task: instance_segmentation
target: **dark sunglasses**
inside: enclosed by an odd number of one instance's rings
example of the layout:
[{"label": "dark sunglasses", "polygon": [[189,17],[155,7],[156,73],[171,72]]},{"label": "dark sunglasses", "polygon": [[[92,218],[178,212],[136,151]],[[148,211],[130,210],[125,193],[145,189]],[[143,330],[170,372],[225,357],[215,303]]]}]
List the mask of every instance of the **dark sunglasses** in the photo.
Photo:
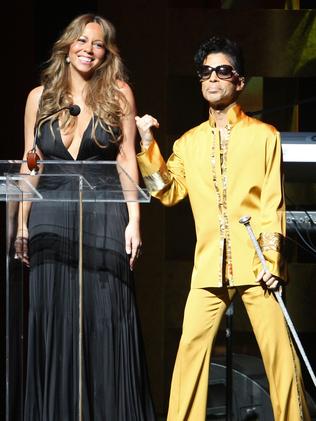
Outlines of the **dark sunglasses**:
[{"label": "dark sunglasses", "polygon": [[235,71],[231,65],[221,65],[214,67],[213,67],[206,65],[201,65],[197,70],[198,77],[200,78],[200,81],[205,81],[209,79],[214,71],[215,71],[217,77],[220,79],[224,80],[239,76],[239,75],[236,70]]}]

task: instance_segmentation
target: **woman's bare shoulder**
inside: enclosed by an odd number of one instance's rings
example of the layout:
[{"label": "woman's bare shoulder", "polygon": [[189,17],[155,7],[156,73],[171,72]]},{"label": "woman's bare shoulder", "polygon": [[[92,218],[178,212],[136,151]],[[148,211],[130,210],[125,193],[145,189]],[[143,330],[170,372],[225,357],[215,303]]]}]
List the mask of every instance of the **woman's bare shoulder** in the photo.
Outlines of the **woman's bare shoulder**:
[{"label": "woman's bare shoulder", "polygon": [[34,103],[38,104],[39,102],[44,89],[42,85],[41,85],[34,88],[29,92],[28,97],[28,102]]}]

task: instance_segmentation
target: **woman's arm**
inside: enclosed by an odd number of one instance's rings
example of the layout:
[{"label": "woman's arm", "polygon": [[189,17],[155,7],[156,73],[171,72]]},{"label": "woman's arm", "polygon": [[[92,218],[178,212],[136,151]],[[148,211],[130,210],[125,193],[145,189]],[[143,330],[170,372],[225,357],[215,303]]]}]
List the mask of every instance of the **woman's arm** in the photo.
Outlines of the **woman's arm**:
[{"label": "woman's arm", "polygon": [[[135,121],[136,109],[134,97],[133,93],[129,85],[123,82],[119,82],[119,86],[122,92],[125,97],[129,107],[128,112],[122,119],[122,131],[123,139],[120,147],[120,151],[117,158],[118,163],[131,178],[135,183],[139,184],[139,176],[136,158],[135,142],[136,132],[136,126]],[[130,260],[130,266],[132,270],[136,260],[140,252],[141,245],[140,224],[140,207],[137,201],[127,201],[128,212],[129,216],[129,222],[126,228],[125,234],[126,248],[126,253],[131,255]],[[122,186],[124,189],[124,180]],[[137,200],[137,193],[135,199]],[[131,199],[129,196],[127,200]]]},{"label": "woman's arm", "polygon": [[[44,89],[40,86],[33,89],[29,94],[26,102],[24,118],[24,149],[23,160],[26,160],[28,151],[29,151],[33,148],[34,138],[34,131],[39,101],[43,90]],[[27,266],[29,263],[27,248],[28,230],[28,220],[31,204],[31,202],[25,202],[20,202],[18,212],[17,229],[15,245],[16,253],[17,257],[21,259]],[[29,170],[26,163],[22,163],[20,170],[21,174],[28,174]],[[38,156],[42,159],[40,151],[38,151]]]}]

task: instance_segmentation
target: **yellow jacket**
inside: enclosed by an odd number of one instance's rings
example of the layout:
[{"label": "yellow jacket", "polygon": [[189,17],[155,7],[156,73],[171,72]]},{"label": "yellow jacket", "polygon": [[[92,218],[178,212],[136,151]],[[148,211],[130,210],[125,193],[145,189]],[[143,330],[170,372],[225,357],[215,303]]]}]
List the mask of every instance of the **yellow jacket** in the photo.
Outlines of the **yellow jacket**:
[{"label": "yellow jacket", "polygon": [[188,195],[194,216],[197,240],[191,284],[192,288],[223,286],[223,263],[226,258],[226,280],[229,286],[234,286],[255,284],[256,276],[262,268],[246,229],[239,221],[241,217],[247,215],[251,216],[251,225],[255,235],[258,239],[271,273],[284,279],[284,263],[282,259],[282,248],[286,225],[283,189],[283,178],[281,170],[281,145],[279,133],[274,127],[244,114],[239,105],[235,104],[228,111],[227,146],[222,147],[222,162],[220,158],[220,134],[212,118],[187,132],[173,144],[173,152],[166,164],[155,141],[148,148],[137,155],[138,163],[145,183],[152,195],[157,198],[166,206],[174,205]]}]

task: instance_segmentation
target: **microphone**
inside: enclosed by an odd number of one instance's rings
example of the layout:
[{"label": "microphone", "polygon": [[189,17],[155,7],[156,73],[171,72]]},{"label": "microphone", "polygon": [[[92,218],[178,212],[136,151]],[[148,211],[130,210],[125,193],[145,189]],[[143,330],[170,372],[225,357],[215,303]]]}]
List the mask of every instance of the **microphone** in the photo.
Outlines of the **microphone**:
[{"label": "microphone", "polygon": [[79,106],[75,104],[71,104],[73,105],[66,106],[59,109],[41,119],[38,123],[36,127],[34,138],[33,146],[31,150],[27,153],[27,164],[30,171],[38,171],[39,169],[37,162],[40,158],[36,152],[36,140],[38,131],[39,123],[45,119],[54,115],[64,110],[68,109],[71,116],[77,116],[80,114],[81,110]]},{"label": "microphone", "polygon": [[68,107],[65,107],[69,109],[69,113],[73,116],[76,116],[80,114],[81,110],[79,106],[75,104],[72,105]]}]

